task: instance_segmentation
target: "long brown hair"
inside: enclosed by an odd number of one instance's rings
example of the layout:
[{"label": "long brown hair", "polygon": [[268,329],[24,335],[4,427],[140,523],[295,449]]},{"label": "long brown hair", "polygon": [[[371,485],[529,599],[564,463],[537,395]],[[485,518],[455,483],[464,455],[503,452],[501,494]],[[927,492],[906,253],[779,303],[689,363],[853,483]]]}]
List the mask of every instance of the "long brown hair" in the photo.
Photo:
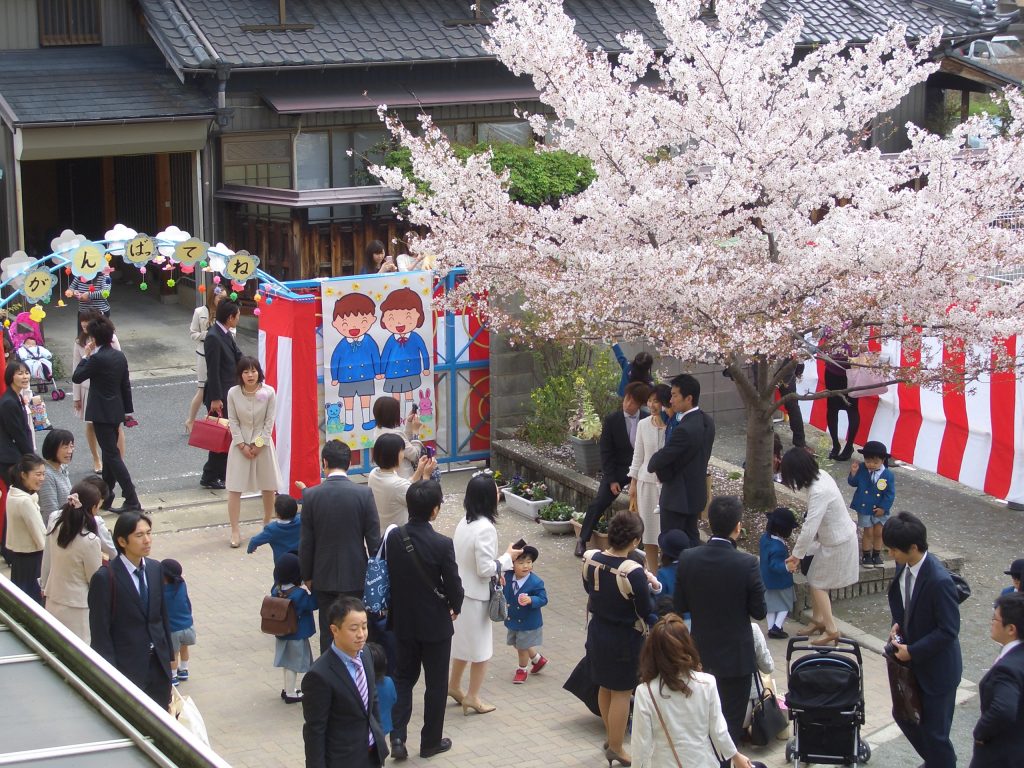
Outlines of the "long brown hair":
[{"label": "long brown hair", "polygon": [[76,338],[78,345],[84,349],[89,339],[89,335],[88,331],[81,328],[83,322],[88,326],[88,323],[103,316],[102,313],[94,309],[85,309],[78,312],[78,331]]},{"label": "long brown hair", "polygon": [[648,683],[660,676],[660,688],[666,687],[689,696],[691,692],[689,685],[692,673],[701,669],[699,653],[682,618],[674,613],[669,613],[655,624],[651,630],[641,652],[639,663],[639,680],[643,683]]}]

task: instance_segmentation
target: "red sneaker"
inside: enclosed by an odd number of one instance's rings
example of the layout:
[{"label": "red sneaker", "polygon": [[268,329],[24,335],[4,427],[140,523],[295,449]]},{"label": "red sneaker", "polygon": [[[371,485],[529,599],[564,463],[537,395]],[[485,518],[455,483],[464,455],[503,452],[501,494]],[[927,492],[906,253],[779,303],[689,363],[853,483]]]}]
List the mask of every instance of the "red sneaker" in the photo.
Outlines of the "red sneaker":
[{"label": "red sneaker", "polygon": [[521,668],[517,668],[513,678],[513,684],[522,684],[526,682],[528,677],[528,673],[526,669]]},{"label": "red sneaker", "polygon": [[546,665],[548,661],[545,657],[541,655],[537,662],[533,664],[530,670],[532,674],[535,674],[542,670]]}]

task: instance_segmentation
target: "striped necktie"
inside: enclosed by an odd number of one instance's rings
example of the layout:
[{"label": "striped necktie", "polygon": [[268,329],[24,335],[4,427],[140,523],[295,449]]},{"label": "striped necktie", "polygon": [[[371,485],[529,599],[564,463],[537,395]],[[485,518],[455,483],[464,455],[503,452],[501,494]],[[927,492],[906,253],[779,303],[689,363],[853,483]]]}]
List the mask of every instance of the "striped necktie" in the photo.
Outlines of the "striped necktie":
[{"label": "striped necktie", "polygon": [[[353,659],[355,674],[354,680],[365,708],[369,711],[368,686],[361,657],[358,653]],[[369,746],[373,746],[374,740],[371,729],[368,734],[368,742]]]}]

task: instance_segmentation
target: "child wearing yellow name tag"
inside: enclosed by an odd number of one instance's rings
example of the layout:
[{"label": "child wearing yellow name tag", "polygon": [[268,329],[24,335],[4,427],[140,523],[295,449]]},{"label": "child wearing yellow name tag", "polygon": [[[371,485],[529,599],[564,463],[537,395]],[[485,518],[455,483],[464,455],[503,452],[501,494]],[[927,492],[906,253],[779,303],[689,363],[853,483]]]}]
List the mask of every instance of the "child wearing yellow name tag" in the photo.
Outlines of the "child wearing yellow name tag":
[{"label": "child wearing yellow name tag", "polygon": [[895,497],[894,475],[887,465],[888,454],[886,446],[878,441],[868,441],[860,452],[864,457],[863,465],[856,461],[851,462],[848,484],[856,488],[850,507],[857,513],[862,545],[862,565],[883,566],[881,554],[883,525],[888,520]]}]

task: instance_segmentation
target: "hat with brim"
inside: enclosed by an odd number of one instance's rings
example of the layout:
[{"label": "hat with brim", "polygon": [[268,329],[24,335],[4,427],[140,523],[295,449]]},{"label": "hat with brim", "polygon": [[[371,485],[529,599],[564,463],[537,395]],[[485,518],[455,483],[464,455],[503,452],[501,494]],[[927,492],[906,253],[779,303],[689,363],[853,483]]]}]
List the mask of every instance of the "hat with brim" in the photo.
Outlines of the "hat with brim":
[{"label": "hat with brim", "polygon": [[533,562],[537,562],[540,553],[536,547],[527,544],[522,549],[522,553],[516,560],[526,557],[529,557]]},{"label": "hat with brim", "polygon": [[1005,575],[1009,575],[1013,577],[1021,578],[1024,573],[1024,558],[1020,559],[1015,559],[1008,570],[1004,572]]},{"label": "hat with brim", "polygon": [[678,560],[682,552],[691,547],[691,542],[689,536],[683,531],[679,529],[671,529],[662,533],[658,539],[658,545],[661,550],[663,556],[667,557],[672,560]]},{"label": "hat with brim", "polygon": [[889,454],[885,445],[885,444],[879,441],[868,441],[860,451],[858,452],[865,456],[877,456],[885,459],[889,458]]},{"label": "hat with brim", "polygon": [[177,561],[173,559],[165,559],[160,562],[163,575],[173,583],[180,583],[184,580],[182,575],[183,571],[181,564]]},{"label": "hat with brim", "polygon": [[793,510],[787,507],[778,507],[767,514],[768,522],[770,527],[784,537],[788,537],[799,524],[795,514]]},{"label": "hat with brim", "polygon": [[295,554],[288,553],[281,556],[276,562],[273,574],[274,580],[276,584],[291,584],[298,585],[301,581],[301,571],[299,558]]}]

